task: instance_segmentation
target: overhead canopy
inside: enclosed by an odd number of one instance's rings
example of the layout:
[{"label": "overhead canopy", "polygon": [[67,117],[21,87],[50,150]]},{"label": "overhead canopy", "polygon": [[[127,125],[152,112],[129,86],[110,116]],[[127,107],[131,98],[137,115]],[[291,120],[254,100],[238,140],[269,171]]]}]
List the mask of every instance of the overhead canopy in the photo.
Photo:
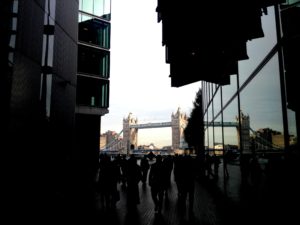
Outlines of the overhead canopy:
[{"label": "overhead canopy", "polygon": [[230,83],[230,75],[238,73],[238,61],[248,59],[246,44],[247,41],[264,36],[261,23],[261,16],[267,13],[267,7],[276,4],[286,2],[283,0],[257,0],[245,1],[225,0],[206,1],[188,0],[184,1],[178,0],[158,0],[158,5],[156,10],[158,14],[158,22],[162,21],[162,43],[166,50],[166,63],[170,64],[171,87],[178,87],[198,81],[202,80],[223,85]]}]

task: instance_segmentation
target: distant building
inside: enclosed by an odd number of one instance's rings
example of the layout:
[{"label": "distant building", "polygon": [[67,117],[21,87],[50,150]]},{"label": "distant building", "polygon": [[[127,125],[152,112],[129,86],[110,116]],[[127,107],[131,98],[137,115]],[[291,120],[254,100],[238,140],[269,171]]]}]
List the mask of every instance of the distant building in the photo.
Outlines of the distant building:
[{"label": "distant building", "polygon": [[114,131],[107,131],[107,132],[100,135],[100,152],[105,151],[119,151],[120,154],[124,154],[126,153],[124,149],[123,142],[123,137],[120,136],[120,134]]},{"label": "distant building", "polygon": [[284,137],[282,133],[278,131],[273,130],[269,128],[261,128],[256,131],[255,135],[252,136],[253,142],[254,142],[254,146],[253,146],[255,150],[263,150],[280,149],[284,147]]},{"label": "distant building", "polygon": [[140,150],[154,150],[159,149],[152,143],[148,145],[139,145],[138,148]]}]

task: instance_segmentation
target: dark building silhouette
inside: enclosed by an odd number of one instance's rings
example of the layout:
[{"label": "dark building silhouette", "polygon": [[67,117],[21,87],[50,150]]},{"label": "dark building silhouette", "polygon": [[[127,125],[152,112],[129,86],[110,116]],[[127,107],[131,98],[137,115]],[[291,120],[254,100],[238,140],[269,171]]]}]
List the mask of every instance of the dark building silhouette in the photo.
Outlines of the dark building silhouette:
[{"label": "dark building silhouette", "polygon": [[[168,0],[158,0],[157,10],[158,22],[162,22],[162,43],[166,51],[166,63],[170,64],[171,87],[178,87],[201,80],[223,85],[230,83],[230,75],[238,74],[238,61],[248,59],[246,43],[249,40],[265,36],[261,24],[261,19],[262,13],[267,13],[266,8],[275,4],[284,2],[284,0],[277,0],[253,1],[249,4],[233,1],[208,1],[204,2],[199,5],[198,1],[189,1],[184,3],[178,0],[174,1]],[[203,13],[205,11],[209,11],[210,15]]]},{"label": "dark building silhouette", "polygon": [[[30,219],[30,211],[48,213],[53,213],[71,203],[71,197],[75,192],[84,203],[91,195],[92,188],[92,177],[98,158],[101,116],[108,113],[109,101],[109,60],[110,38],[110,1],[98,0],[91,1],[79,0],[62,1],[50,0],[6,0],[0,2],[1,28],[1,40],[0,44],[1,64],[0,89],[1,111],[1,141],[2,159],[5,163],[4,195],[8,200],[7,209],[27,213]],[[21,205],[16,205],[17,200]]]}]

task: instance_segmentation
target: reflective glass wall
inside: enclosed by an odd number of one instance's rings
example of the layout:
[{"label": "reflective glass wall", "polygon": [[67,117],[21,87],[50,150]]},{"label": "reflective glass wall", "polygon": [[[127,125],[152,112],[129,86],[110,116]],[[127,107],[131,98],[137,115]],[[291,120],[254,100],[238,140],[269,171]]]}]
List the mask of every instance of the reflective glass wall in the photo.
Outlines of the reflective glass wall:
[{"label": "reflective glass wall", "polygon": [[[291,99],[295,99],[296,93],[289,90],[298,90],[292,86],[294,82],[289,82],[294,76],[288,74],[299,70],[299,65],[294,66],[293,59],[287,58],[288,54],[281,54],[286,52],[290,53],[294,49],[298,49],[299,38],[295,42],[289,41],[289,43],[294,43],[292,47],[285,44],[280,28],[281,16],[285,10],[293,7],[293,12],[287,15],[295,15],[291,17],[286,16],[285,20],[289,21],[297,19],[299,15],[299,1],[288,1],[287,7],[267,7],[267,14],[262,16],[262,25],[264,33],[264,37],[251,40],[247,42],[247,52],[249,59],[239,61],[239,71],[237,75],[231,75],[230,80],[230,85],[223,86],[206,82],[202,82],[203,103],[205,134],[205,148],[216,154],[222,155],[226,150],[237,152],[238,155],[256,153],[260,155],[266,154],[270,152],[275,152],[282,153],[297,143],[297,125],[296,120],[298,105]],[[288,25],[288,34],[293,33],[294,35],[292,40],[299,37],[298,33],[300,28],[292,28]],[[284,65],[282,64],[284,56],[286,61]],[[283,23],[283,30],[286,28]]]}]

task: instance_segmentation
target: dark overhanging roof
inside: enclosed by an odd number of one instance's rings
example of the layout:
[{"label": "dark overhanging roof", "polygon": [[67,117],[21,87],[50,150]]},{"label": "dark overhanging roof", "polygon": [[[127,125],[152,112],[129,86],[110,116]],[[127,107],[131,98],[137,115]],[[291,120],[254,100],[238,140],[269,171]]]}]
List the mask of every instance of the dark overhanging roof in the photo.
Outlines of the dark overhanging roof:
[{"label": "dark overhanging roof", "polygon": [[158,0],[157,10],[158,16],[158,22],[162,22],[162,44],[166,50],[166,63],[170,64],[171,87],[178,87],[202,80],[222,85],[230,84],[230,75],[238,74],[238,61],[248,59],[246,44],[248,40],[264,37],[264,34],[261,23],[261,16],[267,13],[267,7],[285,2],[284,0],[260,0],[238,1],[233,0],[225,1],[221,0],[209,1],[187,0],[188,1],[172,0]]}]

